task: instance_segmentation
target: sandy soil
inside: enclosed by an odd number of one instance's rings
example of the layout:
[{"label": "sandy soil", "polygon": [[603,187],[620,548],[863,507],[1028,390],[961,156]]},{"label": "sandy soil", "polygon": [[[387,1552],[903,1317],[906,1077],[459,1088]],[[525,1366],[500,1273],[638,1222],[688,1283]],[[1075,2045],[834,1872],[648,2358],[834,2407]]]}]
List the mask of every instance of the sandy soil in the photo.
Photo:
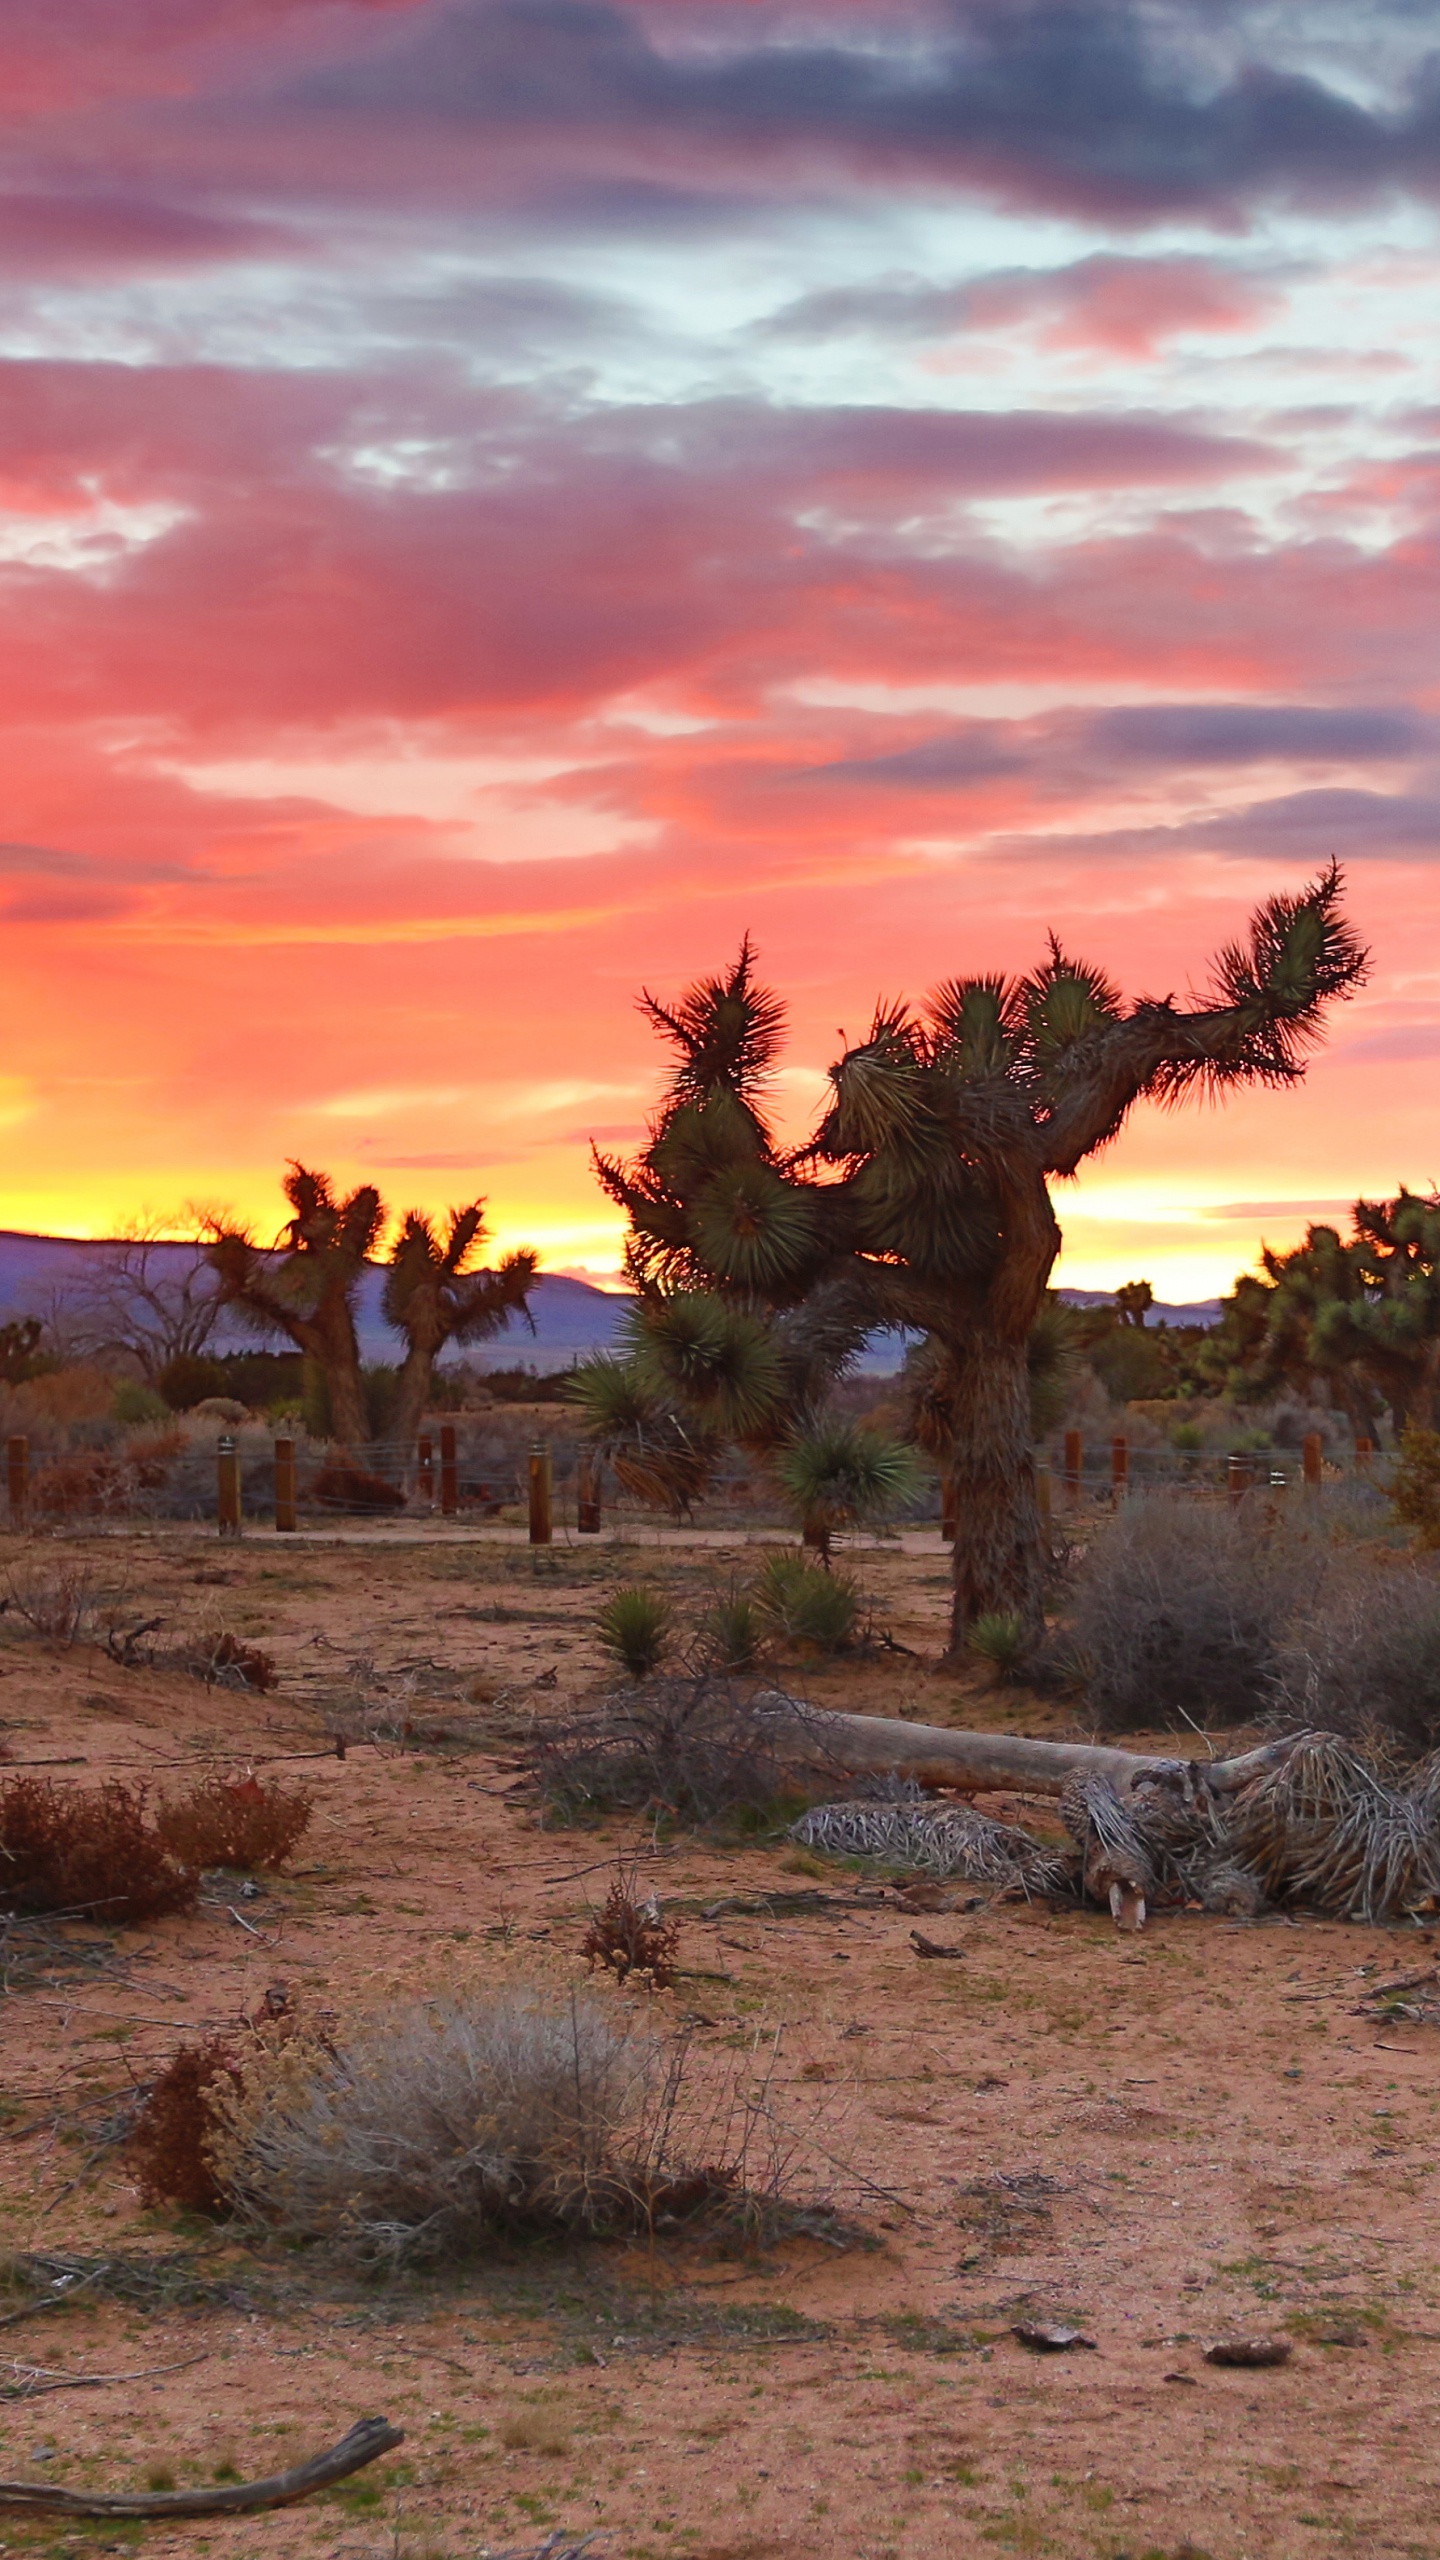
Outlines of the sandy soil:
[{"label": "sandy soil", "polygon": [[[1418,1933],[1172,1916],[1125,1940],[1102,1917],[1005,1906],[925,1920],[964,1961],[917,1961],[908,1914],[871,1897],[799,1918],[697,1913],[699,1903],[804,1885],[783,1848],[641,1845],[644,1875],[681,1914],[687,1980],[655,2005],[722,2060],[780,2032],[778,2076],[821,2178],[857,2207],[870,2243],[841,2253],[809,2241],[742,2264],[692,2245],[521,2255],[389,2292],[325,2277],[306,2260],[254,2258],[194,2220],[140,2211],[124,2153],[104,2133],[128,2087],[184,2041],[247,2012],[274,1981],[322,2007],[377,1970],[431,1979],[438,1948],[565,1970],[626,1829],[547,1833],[513,1775],[518,1722],[595,1677],[586,1612],[640,1557],[467,1538],[404,1543],[360,1531],[348,1542],[249,1540],[236,1550],[189,1531],[29,1549],[0,1542],[0,1569],[31,1573],[62,1552],[116,1583],[172,1634],[220,1621],[274,1653],[282,1686],[262,1700],[15,1634],[0,1652],[0,1737],[13,1764],[47,1762],[82,1782],[323,1749],[335,1722],[413,1732],[294,1765],[317,1789],[316,1819],[287,1876],[87,1950],[3,1999],[3,2249],[103,2251],[142,2298],[76,2303],[0,2333],[0,2473],[114,2488],[280,2468],[381,2410],[407,2431],[402,2453],[308,2505],[260,2519],[94,2529],[0,2518],[0,2551],[127,2549],[451,2560],[598,2527],[612,2560],[1003,2552],[1270,2560],[1342,2550],[1440,2554],[1434,2404],[1440,2372],[1440,2284],[1430,2192],[1440,2055],[1432,2030],[1376,2025],[1355,2012],[1366,1982],[1414,1960]],[[938,1672],[946,1567],[936,1539],[862,1560],[902,1653],[804,1675],[817,1700],[943,1720],[1059,1730],[1056,1710]],[[1215,2335],[1260,2325],[1296,2341],[1283,2370],[1221,2372],[1202,2359]],[[685,1588],[730,1568],[723,1550],[652,1546],[643,1569]],[[1010,2330],[1035,2316],[1075,2319],[1097,2347],[1039,2359]],[[19,2399],[15,2360],[135,2381]],[[179,2252],[212,2298],[175,2304],[155,2274]]]}]

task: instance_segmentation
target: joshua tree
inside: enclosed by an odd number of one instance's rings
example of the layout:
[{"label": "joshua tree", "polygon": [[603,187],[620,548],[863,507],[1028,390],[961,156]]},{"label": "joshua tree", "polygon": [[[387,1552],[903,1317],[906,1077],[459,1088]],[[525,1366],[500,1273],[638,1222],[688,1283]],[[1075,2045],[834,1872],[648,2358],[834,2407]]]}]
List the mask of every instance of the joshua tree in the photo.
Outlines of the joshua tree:
[{"label": "joshua tree", "polygon": [[1419,1196],[1402,1187],[1394,1200],[1355,1202],[1349,1241],[1328,1225],[1310,1226],[1303,1244],[1284,1256],[1263,1250],[1263,1275],[1244,1274],[1226,1304],[1220,1347],[1233,1358],[1238,1381],[1255,1393],[1273,1393],[1284,1385],[1307,1391],[1320,1384],[1359,1432],[1370,1432],[1381,1404],[1389,1406],[1397,1432],[1409,1425],[1432,1430],[1440,1420],[1440,1196]]},{"label": "joshua tree", "polygon": [[392,1428],[395,1440],[404,1446],[414,1439],[426,1407],[436,1357],[448,1342],[473,1343],[499,1331],[513,1312],[523,1314],[534,1329],[526,1301],[537,1272],[537,1256],[528,1250],[508,1253],[497,1269],[467,1270],[465,1266],[485,1235],[483,1201],[450,1212],[443,1242],[429,1219],[414,1209],[405,1215],[391,1253],[381,1306],[387,1322],[405,1337],[407,1348],[401,1369]]},{"label": "joshua tree", "polygon": [[327,1382],[333,1436],[346,1447],[360,1447],[368,1436],[354,1305],[359,1278],[384,1226],[385,1212],[377,1189],[367,1184],[340,1200],[327,1176],[293,1162],[282,1187],[293,1212],[274,1251],[259,1248],[245,1229],[221,1228],[212,1235],[207,1256],[218,1277],[220,1303],[233,1308],[260,1334],[282,1333],[319,1366]]},{"label": "joshua tree", "polygon": [[1100,972],[1051,946],[1046,961],[1027,979],[974,978],[946,981],[920,1014],[899,1003],[878,1012],[868,1037],[830,1068],[831,1103],[806,1147],[782,1150],[764,1108],[783,1023],[777,998],[756,985],[748,940],[728,976],[696,984],[673,1008],[644,996],[643,1010],[674,1051],[674,1066],[646,1147],[632,1164],[597,1155],[599,1178],[630,1218],[629,1269],[642,1293],[712,1289],[740,1305],[798,1309],[821,1284],[840,1288],[871,1323],[916,1329],[939,1343],[950,1371],[957,1527],[952,1645],[979,1616],[1013,1614],[1033,1634],[1042,1626],[1042,1557],[1031,1444],[1028,1346],[1061,1240],[1049,1187],[1116,1136],[1135,1101],[1297,1081],[1327,1005],[1360,983],[1367,957],[1342,915],[1340,872],[1332,865],[1302,896],[1272,898],[1253,917],[1246,941],[1220,954],[1210,1001],[1184,1009],[1167,997],[1125,1004]]}]

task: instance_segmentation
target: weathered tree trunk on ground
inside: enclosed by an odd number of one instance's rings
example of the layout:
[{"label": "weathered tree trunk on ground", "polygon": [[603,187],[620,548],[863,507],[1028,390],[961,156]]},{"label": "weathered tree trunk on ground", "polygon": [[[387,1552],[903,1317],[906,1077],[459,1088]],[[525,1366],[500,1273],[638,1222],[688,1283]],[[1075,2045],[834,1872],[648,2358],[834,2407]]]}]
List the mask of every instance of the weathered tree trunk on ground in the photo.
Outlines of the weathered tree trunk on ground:
[{"label": "weathered tree trunk on ground", "polygon": [[812,1708],[777,1692],[766,1702],[774,1736],[794,1765],[833,1780],[837,1770],[858,1776],[890,1775],[915,1779],[916,1783],[974,1793],[1002,1790],[1059,1796],[1072,1778],[1098,1775],[1124,1794],[1141,1778],[1189,1771],[1215,1793],[1227,1794],[1292,1751],[1294,1735],[1228,1761],[1194,1762],[1094,1745],[1049,1742],[1011,1734],[972,1732]]}]

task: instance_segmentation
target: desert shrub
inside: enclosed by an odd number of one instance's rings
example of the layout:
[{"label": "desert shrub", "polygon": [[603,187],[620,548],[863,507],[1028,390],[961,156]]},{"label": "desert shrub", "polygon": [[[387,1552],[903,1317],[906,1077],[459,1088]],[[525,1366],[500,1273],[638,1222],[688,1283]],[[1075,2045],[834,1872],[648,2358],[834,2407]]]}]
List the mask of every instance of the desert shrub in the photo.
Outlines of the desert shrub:
[{"label": "desert shrub", "polygon": [[1440,1547],[1440,1433],[1411,1426],[1401,1436],[1398,1462],[1392,1477],[1390,1496],[1393,1511],[1400,1521],[1418,1532],[1418,1544],[1423,1548]]},{"label": "desert shrub", "polygon": [[319,1507],[363,1514],[375,1514],[403,1509],[406,1498],[403,1491],[375,1472],[349,1459],[337,1458],[328,1461],[319,1471],[311,1488],[312,1498]]},{"label": "desert shrub", "polygon": [[697,1631],[700,1655],[723,1673],[744,1673],[754,1669],[763,1649],[767,1630],[753,1593],[734,1587],[716,1598],[701,1615]]},{"label": "desert shrub", "polygon": [[1267,1704],[1282,1638],[1327,1552],[1319,1535],[1257,1511],[1157,1494],[1127,1503],[1100,1529],[1075,1571],[1064,1642],[1101,1728],[1117,1732],[1174,1723],[1243,1723]]},{"label": "desert shrub", "polygon": [[633,1585],[620,1588],[610,1596],[597,1615],[596,1626],[600,1644],[637,1682],[656,1672],[668,1646],[673,1614],[664,1596],[645,1586]]},{"label": "desert shrub", "polygon": [[1029,1647],[1023,1622],[1011,1613],[992,1612],[983,1614],[972,1623],[967,1632],[968,1649],[1005,1681],[1013,1681],[1021,1675]]},{"label": "desert shrub", "polygon": [[380,2265],[464,2254],[523,2234],[561,2238],[627,2233],[686,2217],[729,2198],[740,2182],[735,2157],[714,2149],[715,2118],[703,2125],[709,2141],[691,2160],[678,2153],[684,2063],[609,2002],[475,1992],[384,2008],[332,2043],[299,2036],[259,2051],[236,2087],[216,2093],[222,2124],[212,2146],[218,2183],[244,2221],[293,2240],[320,2242],[343,2257]]},{"label": "desert shrub", "polygon": [[1440,1574],[1431,1566],[1398,1561],[1386,1564],[1354,1555],[1334,1557],[1279,1643],[1269,1683],[1273,1712],[1284,1725],[1311,1725],[1363,1741],[1384,1735],[1405,1753],[1428,1753],[1440,1745]]},{"label": "desert shrub", "polygon": [[113,1419],[124,1427],[161,1422],[169,1420],[171,1408],[164,1398],[140,1380],[124,1379],[117,1384],[112,1405]]},{"label": "desert shrub", "polygon": [[775,1550],[767,1557],[754,1585],[755,1605],[764,1623],[779,1637],[829,1653],[842,1649],[857,1633],[864,1605],[861,1587],[854,1577],[811,1562],[797,1550]]},{"label": "desert shrub", "polygon": [[227,1370],[219,1360],[196,1354],[180,1353],[167,1362],[161,1371],[157,1382],[160,1394],[169,1409],[176,1412],[188,1411],[203,1400],[226,1393],[228,1386]]},{"label": "desert shrub", "polygon": [[623,1981],[635,1973],[657,1990],[673,1987],[678,1946],[678,1928],[664,1922],[653,1895],[641,1900],[636,1875],[621,1872],[612,1883],[601,1911],[593,1916],[580,1946],[592,1970],[599,1965]]},{"label": "desert shrub", "polygon": [[211,2037],[198,2046],[183,2046],[150,2084],[126,2147],[136,2170],[141,2203],[147,2207],[170,2206],[199,2213],[220,2214],[228,2202],[211,2157],[211,2143],[220,2126],[214,2098],[221,2087],[238,2089],[242,2075],[234,2050],[220,2037]]},{"label": "desert shrub", "polygon": [[147,1815],[146,1790],[113,1779],[92,1790],[62,1788],[51,1781],[18,1774],[0,1780],[0,1908],[17,1914],[85,1913],[122,1925],[194,1906],[199,1876],[174,1856]]},{"label": "desert shrub", "polygon": [[186,1670],[210,1685],[267,1694],[278,1686],[279,1674],[273,1658],[261,1648],[249,1644],[229,1630],[222,1628],[203,1632],[185,1642],[166,1658],[171,1667]]},{"label": "desert shrub", "polygon": [[75,1559],[65,1557],[30,1568],[11,1567],[0,1584],[0,1611],[13,1616],[35,1635],[68,1647],[93,1633],[110,1604],[110,1596],[91,1567]]},{"label": "desert shrub", "polygon": [[177,1860],[189,1868],[278,1869],[308,1829],[314,1805],[311,1793],[283,1779],[264,1780],[247,1771],[239,1776],[215,1775],[196,1784],[186,1796],[156,1809],[155,1831]]},{"label": "desert shrub", "polygon": [[637,1810],[698,1824],[775,1812],[794,1780],[789,1762],[777,1753],[765,1692],[703,1670],[657,1678],[606,1698],[593,1710],[535,1727],[529,1743],[529,1763],[551,1815],[568,1822],[609,1810]]},{"label": "desert shrub", "polygon": [[106,1450],[75,1450],[61,1455],[33,1472],[29,1490],[30,1509],[38,1517],[57,1520],[116,1515],[128,1508],[133,1496],[134,1479],[122,1456]]}]

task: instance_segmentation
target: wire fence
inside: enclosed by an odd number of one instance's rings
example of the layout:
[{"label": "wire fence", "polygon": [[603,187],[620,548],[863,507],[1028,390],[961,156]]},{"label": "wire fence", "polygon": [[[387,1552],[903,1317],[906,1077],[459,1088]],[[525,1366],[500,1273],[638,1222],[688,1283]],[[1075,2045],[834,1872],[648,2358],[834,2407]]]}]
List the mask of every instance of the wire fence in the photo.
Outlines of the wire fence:
[{"label": "wire fence", "polygon": [[[603,1528],[655,1526],[659,1513],[625,1490],[579,1434],[561,1431],[520,1445],[479,1420],[439,1425],[413,1441],[375,1440],[354,1451],[253,1423],[202,1437],[179,1427],[108,1437],[95,1446],[14,1434],[5,1443],[8,1526],[38,1530],[97,1523],[193,1522],[239,1536],[247,1524],[289,1532],[341,1522],[453,1520],[525,1528],[533,1543],[599,1534]],[[1368,1442],[1343,1443],[1310,1433],[1299,1447],[1179,1449],[1135,1444],[1127,1434],[1089,1442],[1072,1430],[1036,1454],[1041,1509],[1052,1515],[1164,1494],[1240,1500],[1257,1493],[1379,1502],[1387,1494],[1394,1459]],[[717,1469],[686,1519],[691,1525],[745,1529],[794,1524],[762,1469],[738,1455]],[[937,1469],[894,1525],[957,1527],[954,1482]]]}]

